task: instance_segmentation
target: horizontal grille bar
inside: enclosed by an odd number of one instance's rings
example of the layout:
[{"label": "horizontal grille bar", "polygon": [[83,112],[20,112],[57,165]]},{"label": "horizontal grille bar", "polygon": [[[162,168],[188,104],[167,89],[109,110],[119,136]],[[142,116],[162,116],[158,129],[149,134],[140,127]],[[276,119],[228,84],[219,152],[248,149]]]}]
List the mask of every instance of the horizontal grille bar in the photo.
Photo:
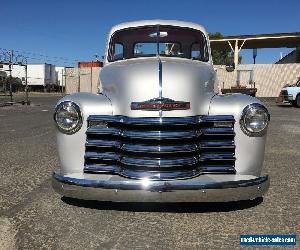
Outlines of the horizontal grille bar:
[{"label": "horizontal grille bar", "polygon": [[164,118],[155,117],[153,118],[135,118],[120,116],[92,116],[88,117],[88,123],[84,171],[92,173],[105,173],[116,174],[133,178],[139,178],[148,177],[153,179],[160,178],[189,178],[204,173],[235,173],[234,162],[235,164],[234,124],[234,120],[233,116],[223,116],[168,117]]},{"label": "horizontal grille bar", "polygon": [[209,153],[204,153],[200,155],[200,161],[206,161],[210,160],[214,161],[225,160],[229,160],[233,161],[235,160],[235,156],[234,153],[230,152],[213,153]]},{"label": "horizontal grille bar", "polygon": [[109,147],[120,148],[122,144],[122,143],[118,141],[102,140],[87,140],[86,142],[86,146],[104,147]]},{"label": "horizontal grille bar", "polygon": [[182,125],[197,124],[205,122],[234,122],[234,117],[229,115],[209,116],[201,116],[179,117],[161,117],[163,118],[157,117],[137,117],[115,116],[98,115],[88,116],[87,122],[91,122],[104,121],[108,123],[119,123],[131,125],[169,125]]},{"label": "horizontal grille bar", "polygon": [[124,130],[113,128],[90,128],[87,130],[87,134],[108,135],[121,136],[125,138],[140,139],[154,139],[158,140],[167,139],[190,138],[196,138],[203,134],[204,135],[234,135],[234,131],[233,128],[204,128],[201,130],[178,131],[160,131],[162,130],[154,131],[138,131]]},{"label": "horizontal grille bar", "polygon": [[167,154],[182,153],[188,153],[195,152],[200,149],[199,148],[197,144],[193,144],[173,145],[158,145],[128,144],[123,144],[121,148],[123,150],[128,152],[139,153],[147,153],[158,154],[163,153]]},{"label": "horizontal grille bar", "polygon": [[184,167],[194,165],[198,163],[197,159],[193,157],[179,158],[170,159],[166,158],[155,159],[151,158],[140,158],[126,156],[122,158],[120,162],[125,165],[137,166],[144,167],[153,167],[157,168],[157,167],[161,168],[172,167],[176,167],[180,166]]},{"label": "horizontal grille bar", "polygon": [[121,168],[119,166],[115,165],[96,164],[85,165],[85,172],[89,172],[104,173],[116,174],[120,172],[121,170]]},{"label": "horizontal grille bar", "polygon": [[211,173],[226,174],[234,174],[236,172],[234,166],[235,165],[225,165],[221,166],[217,165],[202,165],[201,167],[203,172],[207,174]]},{"label": "horizontal grille bar", "polygon": [[217,128],[214,127],[210,128],[206,128],[202,129],[202,134],[207,135],[234,135],[235,133],[233,129],[234,128]]},{"label": "horizontal grille bar", "polygon": [[98,160],[115,161],[119,161],[121,158],[119,154],[118,153],[110,152],[95,152],[87,151],[85,155],[85,159],[89,159],[94,160],[94,159]]},{"label": "horizontal grille bar", "polygon": [[201,141],[199,144],[201,149],[233,149],[235,148],[235,145],[233,140],[224,140],[220,141]]},{"label": "horizontal grille bar", "polygon": [[234,140],[220,141],[202,141],[198,143],[187,144],[177,145],[156,145],[138,144],[122,143],[118,141],[94,140],[87,140],[86,147],[113,148],[123,151],[131,152],[136,153],[140,152],[149,153],[188,153],[195,152],[202,149],[235,149]]},{"label": "horizontal grille bar", "polygon": [[157,179],[158,177],[161,179],[185,178],[189,178],[197,176],[204,173],[207,174],[216,174],[214,173],[223,174],[235,174],[235,170],[234,166],[227,165],[221,166],[207,166],[203,165],[201,169],[182,170],[178,171],[148,171],[128,169],[122,169],[121,167],[114,165],[104,165],[98,164],[100,165],[89,165],[85,167],[85,172],[96,173],[116,174],[127,177],[129,176],[132,178],[146,178]]}]

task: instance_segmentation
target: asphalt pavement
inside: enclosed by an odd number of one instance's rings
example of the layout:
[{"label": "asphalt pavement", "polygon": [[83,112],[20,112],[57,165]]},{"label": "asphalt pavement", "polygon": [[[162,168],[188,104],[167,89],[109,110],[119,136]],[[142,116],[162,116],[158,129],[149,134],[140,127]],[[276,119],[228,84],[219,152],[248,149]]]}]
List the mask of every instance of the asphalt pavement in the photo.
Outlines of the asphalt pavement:
[{"label": "asphalt pavement", "polygon": [[271,115],[271,123],[269,128],[264,165],[264,172],[270,173],[271,185],[265,198],[247,202],[215,203],[181,203],[177,204],[133,203],[121,204],[117,203],[84,201],[62,198],[51,189],[51,174],[59,165],[56,148],[54,123],[52,118],[54,105],[59,97],[55,96],[36,97],[31,98],[32,106],[18,105],[0,107],[0,249],[236,249],[240,248],[239,241],[240,234],[288,234],[293,233],[300,234],[300,150],[300,109],[285,105],[280,107],[270,102],[266,103]]}]

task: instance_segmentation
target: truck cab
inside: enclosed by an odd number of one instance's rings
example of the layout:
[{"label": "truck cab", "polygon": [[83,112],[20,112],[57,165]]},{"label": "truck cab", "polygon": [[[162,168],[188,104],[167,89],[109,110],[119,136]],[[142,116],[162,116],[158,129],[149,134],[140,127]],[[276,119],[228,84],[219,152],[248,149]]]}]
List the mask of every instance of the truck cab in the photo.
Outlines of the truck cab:
[{"label": "truck cab", "polygon": [[77,93],[66,96],[57,103],[54,113],[60,168],[53,173],[53,187],[59,194],[69,197],[90,200],[125,202],[131,201],[140,202],[146,201],[163,202],[219,202],[254,199],[263,195],[269,187],[269,176],[261,175],[267,129],[270,118],[267,108],[256,98],[241,94],[233,94],[219,95],[216,90],[216,75],[213,66],[208,35],[202,26],[194,23],[171,20],[146,20],[120,24],[112,28],[108,36],[105,64],[100,73],[100,93]]}]

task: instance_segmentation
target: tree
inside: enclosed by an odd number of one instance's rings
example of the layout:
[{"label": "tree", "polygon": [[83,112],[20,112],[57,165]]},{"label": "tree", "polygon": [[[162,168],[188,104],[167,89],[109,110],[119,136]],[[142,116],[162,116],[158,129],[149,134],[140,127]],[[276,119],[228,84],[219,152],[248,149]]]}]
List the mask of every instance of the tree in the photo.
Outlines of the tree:
[{"label": "tree", "polygon": [[[217,65],[225,65],[229,63],[229,62],[233,60],[233,55],[231,49],[228,44],[228,49],[220,50],[216,50],[214,49],[211,51],[214,64]],[[222,33],[218,32],[214,32],[216,33],[209,33],[209,38],[212,39],[218,39],[223,38],[223,37]],[[239,56],[239,63],[241,63],[242,58],[243,57]]]}]

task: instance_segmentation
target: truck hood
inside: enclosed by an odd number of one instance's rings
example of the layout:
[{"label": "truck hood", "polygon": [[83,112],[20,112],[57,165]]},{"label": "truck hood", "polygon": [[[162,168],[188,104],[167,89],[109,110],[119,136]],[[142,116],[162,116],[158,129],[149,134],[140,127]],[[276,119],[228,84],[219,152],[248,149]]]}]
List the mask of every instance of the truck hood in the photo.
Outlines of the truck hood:
[{"label": "truck hood", "polygon": [[281,89],[284,90],[289,91],[287,92],[293,91],[297,89],[299,92],[300,88],[300,87],[295,85],[296,86],[286,86]]},{"label": "truck hood", "polygon": [[[160,93],[159,58],[154,57],[152,58],[140,58],[121,61],[108,64],[101,70],[100,77],[102,92],[112,101],[113,115],[121,115],[141,117],[159,117],[160,111],[131,110],[131,102],[144,102],[159,97]],[[186,110],[178,110],[162,111],[161,115],[166,116],[188,116],[199,115],[208,113],[209,105],[211,99],[214,94],[215,73],[211,64],[187,59],[177,58],[171,58],[161,57],[161,75],[162,97],[178,101],[190,102],[190,108]]]}]

